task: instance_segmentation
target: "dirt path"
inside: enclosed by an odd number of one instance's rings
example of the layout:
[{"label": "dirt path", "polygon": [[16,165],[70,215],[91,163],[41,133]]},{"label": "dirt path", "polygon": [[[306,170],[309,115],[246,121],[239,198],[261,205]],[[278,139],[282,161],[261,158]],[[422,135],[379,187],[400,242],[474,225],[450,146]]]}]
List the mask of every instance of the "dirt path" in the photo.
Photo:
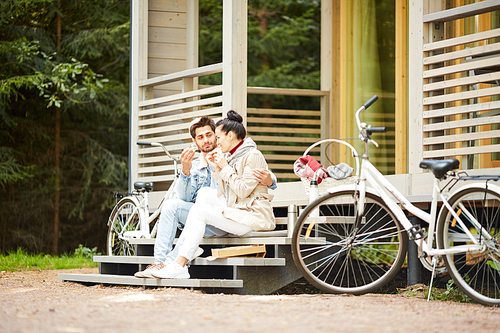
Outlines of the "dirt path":
[{"label": "dirt path", "polygon": [[479,305],[434,301],[427,303],[424,299],[399,295],[366,295],[362,296],[320,295],[243,296],[237,295],[210,294],[182,289],[163,288],[159,289],[147,289],[132,287],[103,287],[99,285],[88,287],[76,283],[60,282],[56,277],[59,272],[95,273],[97,269],[83,269],[79,270],[12,272],[0,272],[0,332],[188,332],[192,333],[249,332],[269,333],[286,332],[413,332],[417,331],[434,332],[500,332],[500,308],[490,308]]}]

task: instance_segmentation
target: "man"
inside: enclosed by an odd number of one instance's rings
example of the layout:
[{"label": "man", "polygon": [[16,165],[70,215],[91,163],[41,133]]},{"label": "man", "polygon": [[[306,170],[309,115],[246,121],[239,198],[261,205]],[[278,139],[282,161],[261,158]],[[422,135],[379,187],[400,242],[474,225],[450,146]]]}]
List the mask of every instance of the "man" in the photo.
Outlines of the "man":
[{"label": "man", "polygon": [[[163,206],[158,223],[159,223],[154,250],[154,264],[150,265],[143,271],[135,273],[135,277],[146,278],[152,278],[151,273],[157,271],[163,267],[163,263],[167,261],[173,261],[177,257],[177,253],[173,253],[172,248],[176,233],[177,227],[182,228],[186,221],[188,214],[196,199],[199,190],[203,187],[209,187],[218,190],[215,180],[211,177],[212,169],[206,162],[205,155],[215,149],[217,144],[215,134],[215,123],[208,116],[194,119],[190,126],[190,134],[194,143],[197,147],[190,147],[183,150],[180,157],[182,167],[179,179],[176,186],[176,191],[178,198],[167,201]],[[261,169],[257,169],[254,173],[255,178],[262,184],[273,189],[277,188],[275,176],[267,170]],[[221,235],[216,229],[207,229],[204,234],[208,236]],[[202,249],[198,248],[193,259],[204,253]],[[200,157],[193,161],[195,153],[198,148],[200,151]]]}]

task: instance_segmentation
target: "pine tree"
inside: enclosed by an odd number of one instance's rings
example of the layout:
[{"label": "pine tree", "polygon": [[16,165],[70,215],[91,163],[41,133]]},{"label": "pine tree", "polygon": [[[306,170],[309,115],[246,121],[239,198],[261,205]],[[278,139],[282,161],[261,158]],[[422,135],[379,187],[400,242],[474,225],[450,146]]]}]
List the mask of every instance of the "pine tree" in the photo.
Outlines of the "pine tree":
[{"label": "pine tree", "polygon": [[71,251],[84,239],[93,245],[105,246],[106,217],[112,200],[110,195],[114,188],[125,186],[127,173],[129,16],[129,1],[62,1],[29,1],[7,0],[0,3],[0,75],[0,181],[3,200],[0,207],[12,214],[3,216],[0,225],[3,251],[20,245],[32,251],[51,252]]},{"label": "pine tree", "polygon": [[[320,14],[321,4],[319,0],[306,1],[296,0],[249,0],[248,8],[248,86],[309,89],[320,89]],[[209,0],[200,0],[200,46],[200,65],[206,65],[222,61],[222,7],[220,2]],[[302,103],[310,104],[309,100],[300,100],[295,98],[275,96],[271,101],[268,96],[256,96],[250,95],[248,101],[250,107],[270,107],[296,109]],[[221,84],[221,75],[216,75],[201,78],[201,84]],[[305,105],[306,110],[312,105]]]}]

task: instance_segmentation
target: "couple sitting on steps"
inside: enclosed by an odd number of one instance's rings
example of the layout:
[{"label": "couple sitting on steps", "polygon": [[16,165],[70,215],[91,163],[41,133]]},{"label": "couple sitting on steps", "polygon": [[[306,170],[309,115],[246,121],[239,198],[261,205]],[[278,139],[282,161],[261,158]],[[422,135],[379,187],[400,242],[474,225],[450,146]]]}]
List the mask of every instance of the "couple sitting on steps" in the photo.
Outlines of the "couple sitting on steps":
[{"label": "couple sitting on steps", "polygon": [[[193,160],[196,148],[192,147],[184,149],[181,155],[182,170],[176,189],[178,199],[170,200],[164,204],[160,216],[154,251],[154,264],[150,265],[143,271],[137,272],[134,276],[142,278],[190,278],[187,263],[204,253],[199,245],[204,235],[209,236],[223,236],[229,234],[240,236],[252,231],[266,231],[275,229],[275,219],[271,205],[272,195],[268,194],[268,188],[276,189],[276,177],[269,170],[264,157],[251,138],[246,138],[246,130],[242,123],[242,117],[234,111],[229,111],[227,117],[215,123],[207,117],[197,118],[191,123],[189,130],[195,144],[201,152],[199,159]],[[172,249],[177,227],[183,229],[176,246]]]}]

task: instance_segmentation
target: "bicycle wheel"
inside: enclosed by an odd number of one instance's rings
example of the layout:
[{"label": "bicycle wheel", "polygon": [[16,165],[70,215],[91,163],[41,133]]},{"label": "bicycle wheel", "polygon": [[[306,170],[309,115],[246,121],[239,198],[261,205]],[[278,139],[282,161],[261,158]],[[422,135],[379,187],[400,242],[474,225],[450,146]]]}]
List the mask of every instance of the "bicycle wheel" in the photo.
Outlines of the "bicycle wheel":
[{"label": "bicycle wheel", "polygon": [[[484,246],[484,250],[479,252],[470,252],[445,255],[444,261],[451,276],[459,288],[474,301],[486,305],[500,305],[500,194],[493,191],[477,188],[470,188],[458,192],[447,201],[459,216],[464,225],[463,227],[457,222],[448,210],[442,212],[437,228],[438,245],[441,250],[461,245],[472,244],[469,237],[464,231],[466,229]],[[475,221],[481,225],[484,231],[492,238],[487,240],[479,230],[478,226],[471,221]]]},{"label": "bicycle wheel", "polygon": [[118,204],[110,215],[110,220],[107,238],[107,243],[108,255],[113,255],[130,256],[135,254],[135,247],[129,243],[128,239],[131,237],[125,233],[139,231],[140,229],[140,216],[135,201],[126,198],[119,202]]},{"label": "bicycle wheel", "polygon": [[399,270],[404,262],[407,249],[408,240],[406,232],[399,223],[380,197],[367,193],[366,200],[365,213],[356,232],[354,225],[358,202],[354,191],[349,190],[323,196],[307,206],[300,216],[294,230],[292,242],[292,252],[295,263],[306,279],[315,286],[325,292],[359,294],[375,291],[389,282]]}]

